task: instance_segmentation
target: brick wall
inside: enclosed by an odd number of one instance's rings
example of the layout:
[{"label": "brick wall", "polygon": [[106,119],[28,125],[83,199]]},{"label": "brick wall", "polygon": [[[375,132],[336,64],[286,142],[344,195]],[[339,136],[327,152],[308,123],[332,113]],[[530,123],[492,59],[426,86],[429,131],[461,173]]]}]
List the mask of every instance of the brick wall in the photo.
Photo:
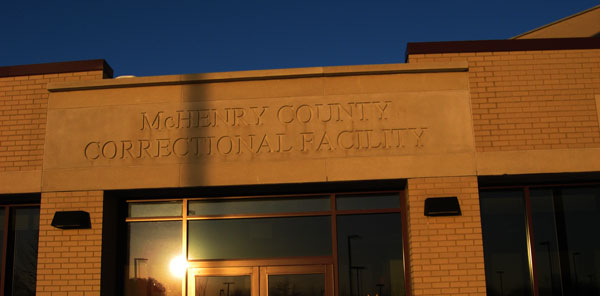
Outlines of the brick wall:
[{"label": "brick wall", "polygon": [[[103,205],[103,191],[79,191],[77,192],[56,192],[42,193],[41,201],[37,277],[37,285],[36,290],[38,296],[54,296],[63,295],[96,296],[100,294],[101,256]],[[75,230],[64,230],[55,228],[50,225],[55,212],[66,210],[84,210],[90,213],[91,221],[91,229]]]},{"label": "brick wall", "polygon": [[[412,295],[486,295],[485,275],[477,177],[473,176],[468,177],[449,177],[409,179],[407,193],[409,252],[408,256],[411,270]],[[457,195],[462,212],[462,216],[440,217],[430,217],[424,216],[424,200],[429,197],[445,197]]]},{"label": "brick wall", "polygon": [[42,164],[47,108],[49,94],[45,86],[50,82],[103,79],[103,71],[93,71],[25,76],[0,77],[0,172],[9,171],[41,170]]},{"label": "brick wall", "polygon": [[409,63],[420,62],[468,61],[475,138],[477,151],[495,151],[600,147],[600,130],[594,95],[600,94],[600,50],[554,50],[532,51],[492,52],[417,54],[409,54]]}]

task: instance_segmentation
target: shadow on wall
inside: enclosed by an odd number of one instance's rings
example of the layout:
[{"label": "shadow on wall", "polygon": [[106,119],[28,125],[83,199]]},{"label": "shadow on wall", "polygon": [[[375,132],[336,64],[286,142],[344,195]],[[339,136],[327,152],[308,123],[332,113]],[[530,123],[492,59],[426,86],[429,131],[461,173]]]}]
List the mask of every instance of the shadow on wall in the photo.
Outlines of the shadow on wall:
[{"label": "shadow on wall", "polygon": [[[212,122],[218,118],[209,118],[203,121],[203,117],[204,113],[200,112],[216,108],[211,100],[223,98],[211,98],[209,90],[212,84],[202,83],[195,84],[182,85],[181,104],[183,110],[188,112],[190,118],[189,125],[182,136],[187,137],[191,151],[187,151],[190,155],[182,164],[185,169],[180,169],[180,186],[196,186],[199,184],[206,184],[207,179],[208,169],[205,165],[213,161],[212,154],[214,151],[214,136],[210,134],[210,130],[215,128],[216,122]],[[194,79],[201,80],[204,78],[205,74],[190,74],[183,75],[182,80]],[[209,116],[210,112],[205,114]]]},{"label": "shadow on wall", "polygon": [[[210,108],[210,104],[205,103],[208,98],[206,92],[208,85],[198,85],[184,85],[185,90],[185,97],[173,97],[155,112],[150,119],[150,125],[157,112],[163,111],[178,115],[177,111],[189,111],[186,119],[182,119],[183,128],[168,130],[163,129],[154,135],[155,130],[148,131],[148,136],[154,139],[168,135],[170,141],[181,138],[186,139],[189,149],[187,155],[169,156],[170,164],[175,158],[179,167],[179,188],[120,190],[104,191],[103,220],[103,232],[115,234],[102,236],[102,256],[101,295],[107,295],[152,296],[181,295],[181,284],[173,283],[180,281],[171,279],[169,274],[159,272],[153,267],[143,266],[138,269],[130,264],[127,251],[130,247],[128,243],[129,232],[143,226],[149,228],[145,231],[181,237],[181,232],[171,230],[173,221],[156,224],[125,223],[128,213],[127,200],[134,199],[173,198],[199,193],[195,190],[184,188],[205,184],[205,174],[209,173],[205,167],[210,158],[200,154],[207,149],[200,146],[210,138],[206,127],[199,126],[198,113],[193,111]],[[166,249],[165,245],[151,243],[146,247]],[[203,75],[192,75],[197,79]],[[180,223],[174,228],[181,229]],[[132,224],[136,224],[136,228],[132,230]],[[160,157],[155,159],[160,163]],[[143,243],[147,241],[140,239]]]}]

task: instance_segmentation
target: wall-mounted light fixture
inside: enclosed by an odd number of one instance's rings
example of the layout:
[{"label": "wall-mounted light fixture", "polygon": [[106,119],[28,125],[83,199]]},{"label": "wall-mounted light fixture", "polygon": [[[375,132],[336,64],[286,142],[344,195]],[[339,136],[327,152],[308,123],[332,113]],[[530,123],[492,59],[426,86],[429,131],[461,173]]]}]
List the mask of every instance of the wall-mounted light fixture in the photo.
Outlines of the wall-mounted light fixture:
[{"label": "wall-mounted light fixture", "polygon": [[91,222],[89,213],[84,211],[57,211],[54,216],[51,225],[57,228],[64,229],[87,229],[91,228]]},{"label": "wall-mounted light fixture", "polygon": [[425,200],[424,216],[456,216],[461,215],[461,210],[458,201],[457,197],[432,197]]}]

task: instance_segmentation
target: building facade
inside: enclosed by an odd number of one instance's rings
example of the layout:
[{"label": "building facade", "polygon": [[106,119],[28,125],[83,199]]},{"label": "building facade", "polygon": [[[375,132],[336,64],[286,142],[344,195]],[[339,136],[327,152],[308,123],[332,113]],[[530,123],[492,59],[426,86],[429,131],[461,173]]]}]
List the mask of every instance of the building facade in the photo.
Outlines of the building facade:
[{"label": "building facade", "polygon": [[600,71],[599,6],[509,40],[409,43],[405,64],[305,68],[112,79],[112,69],[102,60],[0,67],[0,203],[2,263],[0,294],[6,295],[169,295],[236,296],[297,295],[357,296],[444,295],[597,295],[600,291],[600,243],[595,231],[600,224]]}]

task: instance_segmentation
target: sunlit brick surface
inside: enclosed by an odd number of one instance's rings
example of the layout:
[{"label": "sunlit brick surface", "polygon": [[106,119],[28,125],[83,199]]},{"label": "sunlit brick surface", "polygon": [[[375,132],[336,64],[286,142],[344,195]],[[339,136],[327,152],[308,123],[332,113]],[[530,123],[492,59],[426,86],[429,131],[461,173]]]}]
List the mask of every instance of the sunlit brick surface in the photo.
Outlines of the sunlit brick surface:
[{"label": "sunlit brick surface", "polygon": [[[408,256],[410,261],[412,291],[414,296],[427,295],[486,295],[484,263],[477,177],[450,177],[409,179],[407,192],[409,252]],[[446,197],[457,196],[462,212],[462,216],[440,217],[428,217],[424,215],[424,200],[429,197]]]},{"label": "sunlit brick surface", "polygon": [[600,147],[600,134],[594,95],[600,94],[600,50],[560,50],[460,53],[426,54],[414,54],[409,56],[409,62],[414,63],[423,62],[468,61],[475,137],[477,151],[496,151]]},{"label": "sunlit brick surface", "polygon": [[82,72],[10,77],[0,77],[0,171],[16,171],[41,170],[42,164],[47,109],[49,93],[46,88],[48,83],[53,82],[102,79],[103,71],[91,71],[89,72]]},{"label": "sunlit brick surface", "polygon": [[[75,295],[88,296],[96,296],[100,294],[101,254],[103,206],[103,191],[79,191],[77,192],[62,192],[42,193],[40,219],[36,295],[41,296]],[[64,230],[56,228],[50,225],[55,211],[74,211],[83,210],[89,212],[91,220],[91,229],[73,230]]]}]

